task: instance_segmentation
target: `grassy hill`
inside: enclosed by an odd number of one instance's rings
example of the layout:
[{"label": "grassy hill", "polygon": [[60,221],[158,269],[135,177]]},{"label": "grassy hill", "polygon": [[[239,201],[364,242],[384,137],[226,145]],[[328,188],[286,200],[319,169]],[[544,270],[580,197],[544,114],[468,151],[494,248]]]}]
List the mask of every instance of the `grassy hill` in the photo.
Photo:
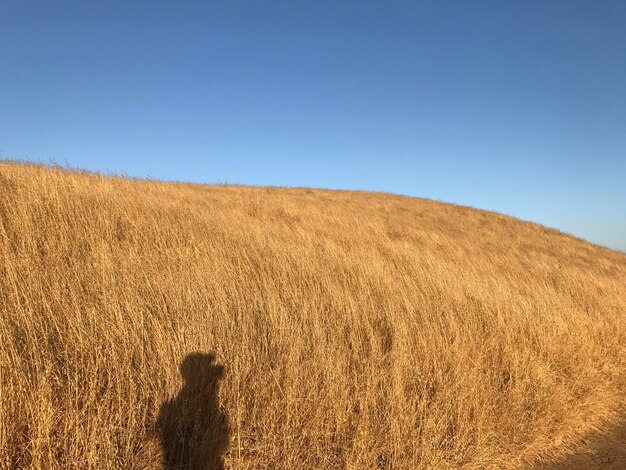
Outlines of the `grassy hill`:
[{"label": "grassy hill", "polygon": [[425,200],[377,193],[179,184],[132,180],[8,162],[0,163],[0,468],[158,468],[164,460],[171,464],[223,460],[227,468],[537,468],[581,449],[589,432],[617,425],[626,395],[626,256],[546,228],[493,213]]}]

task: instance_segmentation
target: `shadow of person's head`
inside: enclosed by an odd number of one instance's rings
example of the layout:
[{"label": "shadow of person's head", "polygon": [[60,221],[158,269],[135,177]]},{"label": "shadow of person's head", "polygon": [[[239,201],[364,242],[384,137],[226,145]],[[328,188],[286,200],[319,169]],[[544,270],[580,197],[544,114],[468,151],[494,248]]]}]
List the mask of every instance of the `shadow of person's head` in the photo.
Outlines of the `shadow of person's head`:
[{"label": "shadow of person's head", "polygon": [[229,440],[228,418],[220,409],[218,396],[219,382],[224,377],[224,366],[215,364],[215,355],[204,353],[191,353],[181,362],[179,370],[184,380],[183,387],[175,398],[163,404],[159,413],[158,426],[164,453],[164,468],[213,470],[223,468],[222,454],[226,451]]},{"label": "shadow of person's head", "polygon": [[186,356],[180,365],[179,370],[185,382],[185,386],[190,386],[193,388],[208,385],[218,387],[218,381],[224,376],[224,366],[214,364],[215,359],[215,355],[210,353],[193,353]]}]

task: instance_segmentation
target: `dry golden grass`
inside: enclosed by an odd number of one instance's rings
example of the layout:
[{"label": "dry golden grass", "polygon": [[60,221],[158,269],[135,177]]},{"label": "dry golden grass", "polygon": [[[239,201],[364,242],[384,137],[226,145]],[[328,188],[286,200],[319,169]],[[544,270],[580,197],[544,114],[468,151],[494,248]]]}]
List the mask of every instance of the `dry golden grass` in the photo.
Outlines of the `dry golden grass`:
[{"label": "dry golden grass", "polygon": [[[626,397],[626,256],[536,225],[482,211],[419,199],[372,193],[176,184],[132,180],[5,162],[0,164],[0,468],[158,468],[165,457],[160,439],[163,404],[185,401],[179,367],[192,352],[212,353],[225,371],[211,410],[229,419],[206,421],[230,441],[223,456],[226,468],[529,468],[577,450],[587,432],[616,423]],[[195,446],[214,445],[197,429],[184,437]],[[199,377],[213,373],[196,369]]]}]

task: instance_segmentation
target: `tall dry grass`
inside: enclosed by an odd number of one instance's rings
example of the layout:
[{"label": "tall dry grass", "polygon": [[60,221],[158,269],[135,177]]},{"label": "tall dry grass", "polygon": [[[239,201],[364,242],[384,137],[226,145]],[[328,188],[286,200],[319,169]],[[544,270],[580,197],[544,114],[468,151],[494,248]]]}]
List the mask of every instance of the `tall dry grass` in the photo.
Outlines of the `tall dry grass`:
[{"label": "tall dry grass", "polygon": [[[158,468],[167,456],[161,427],[164,403],[179,404],[186,392],[178,367],[194,352],[215,353],[214,370],[223,366],[210,398],[224,420],[207,421],[222,433],[221,451],[226,468],[527,468],[576,450],[587,431],[614,423],[626,398],[626,256],[539,226],[496,214],[424,200],[382,194],[313,190],[190,185],[131,180],[5,162],[0,164],[0,468]],[[212,444],[199,426],[179,434],[189,453]],[[195,375],[206,378],[211,372],[195,366]]]}]

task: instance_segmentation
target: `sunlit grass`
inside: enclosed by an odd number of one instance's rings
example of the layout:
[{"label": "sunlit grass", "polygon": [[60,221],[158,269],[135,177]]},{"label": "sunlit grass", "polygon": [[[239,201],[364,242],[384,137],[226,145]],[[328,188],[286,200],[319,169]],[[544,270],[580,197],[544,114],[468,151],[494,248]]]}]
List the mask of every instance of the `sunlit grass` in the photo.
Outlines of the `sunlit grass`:
[{"label": "sunlit grass", "polygon": [[189,185],[129,180],[13,163],[0,164],[0,466],[4,468],[158,468],[164,456],[156,423],[161,406],[181,391],[180,363],[192,352],[211,352],[225,369],[219,392],[219,408],[228,416],[230,445],[223,458],[229,468],[522,468],[547,461],[579,446],[586,432],[615,420],[626,395],[626,256],[529,223],[491,213],[429,201],[382,194],[313,190]]}]

